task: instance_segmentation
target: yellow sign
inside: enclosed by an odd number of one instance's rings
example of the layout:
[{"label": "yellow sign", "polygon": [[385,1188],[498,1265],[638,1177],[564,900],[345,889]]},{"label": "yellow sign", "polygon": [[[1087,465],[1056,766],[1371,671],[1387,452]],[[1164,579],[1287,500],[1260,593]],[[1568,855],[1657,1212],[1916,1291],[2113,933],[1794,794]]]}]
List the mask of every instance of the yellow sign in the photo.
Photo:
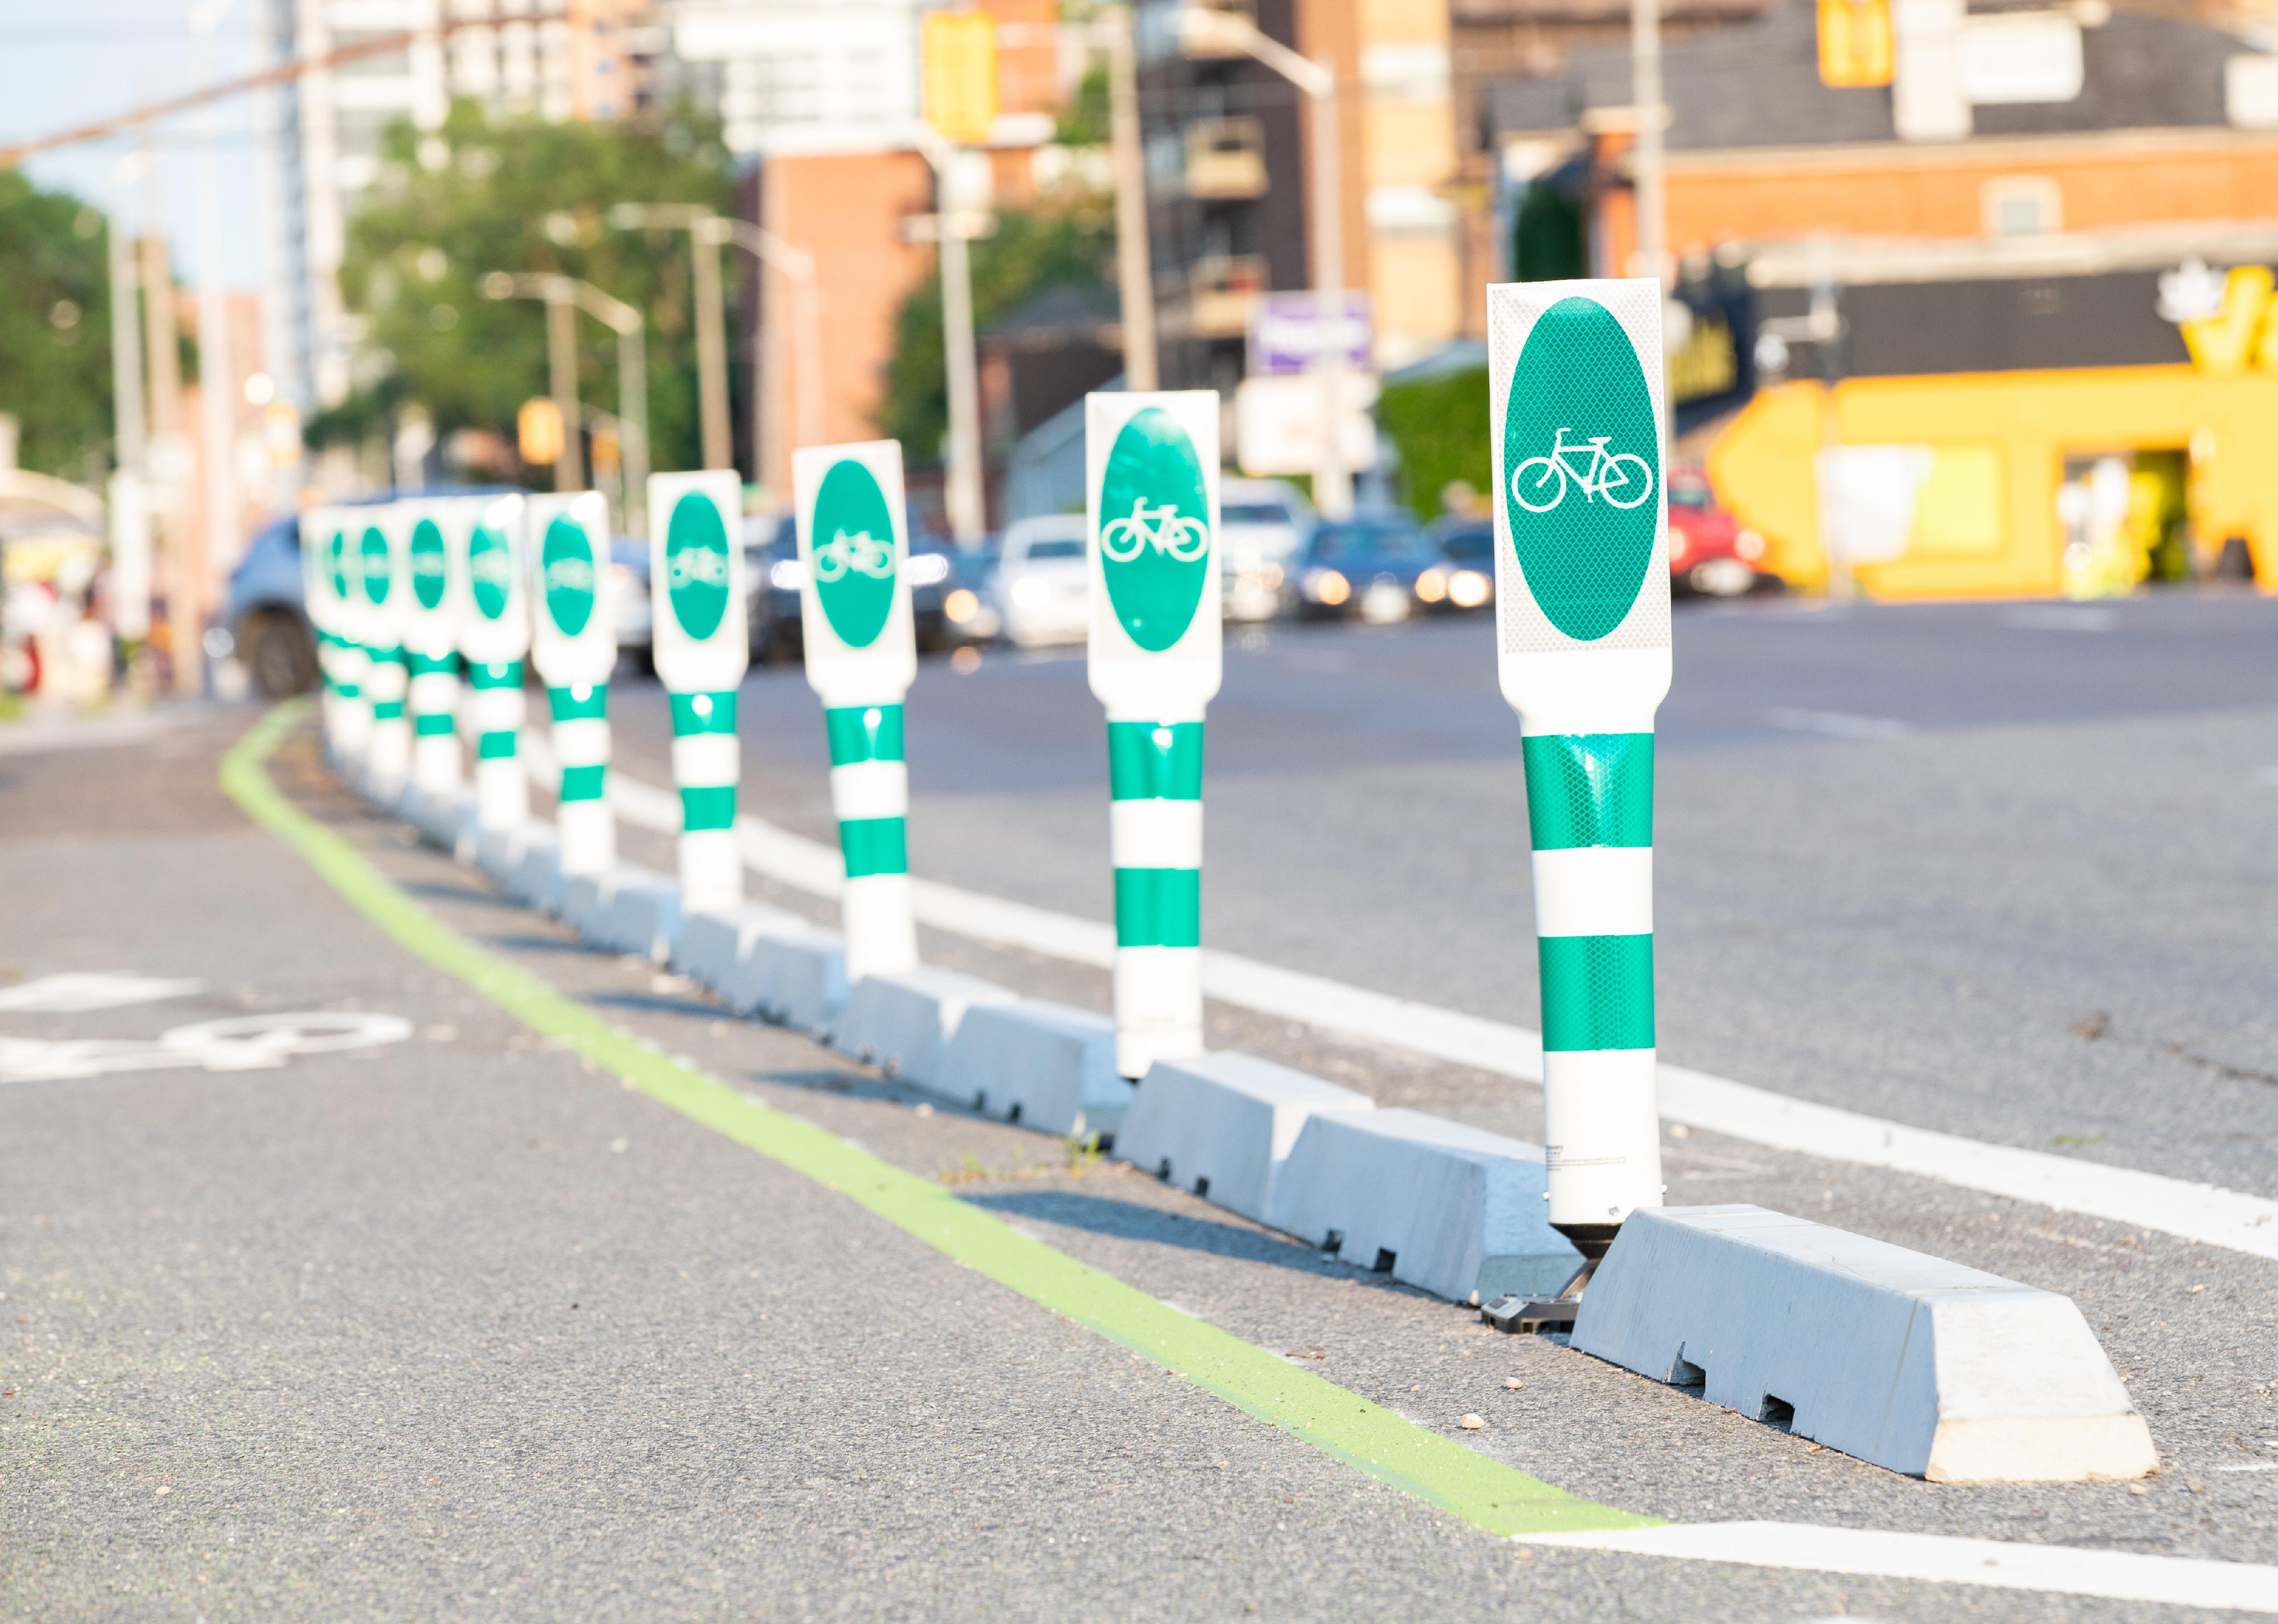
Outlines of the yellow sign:
[{"label": "yellow sign", "polygon": [[2274,276],[2268,266],[2245,265],[2232,269],[2226,278],[2221,307],[2214,316],[2182,321],[2178,325],[2195,365],[2217,377],[2240,374],[2254,364],[2267,370],[2278,370],[2278,322],[2268,319],[2273,302]]},{"label": "yellow sign", "polygon": [[946,140],[959,144],[982,144],[987,141],[998,112],[998,51],[995,20],[985,12],[971,10],[929,11],[921,22],[923,106],[925,119]]},{"label": "yellow sign", "polygon": [[1823,83],[1831,88],[1879,87],[1892,84],[1894,71],[1894,42],[1891,0],[1817,0],[1817,31],[1820,75]]},{"label": "yellow sign", "polygon": [[533,465],[549,465],[559,460],[564,447],[564,430],[562,414],[553,400],[540,396],[525,401],[518,410],[516,425],[519,453],[524,462]]}]

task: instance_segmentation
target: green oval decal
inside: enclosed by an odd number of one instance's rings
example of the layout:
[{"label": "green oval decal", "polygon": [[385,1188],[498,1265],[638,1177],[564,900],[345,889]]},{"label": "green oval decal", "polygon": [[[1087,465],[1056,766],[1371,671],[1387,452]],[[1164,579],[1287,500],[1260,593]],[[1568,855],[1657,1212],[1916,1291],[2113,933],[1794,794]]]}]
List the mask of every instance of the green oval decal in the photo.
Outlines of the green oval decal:
[{"label": "green oval decal", "polygon": [[444,601],[447,580],[446,545],[439,527],[432,519],[421,519],[415,526],[408,545],[411,587],[417,604],[426,611],[440,610]]},{"label": "green oval decal", "polygon": [[1111,606],[1130,640],[1147,652],[1161,652],[1176,644],[1190,625],[1209,576],[1211,545],[1209,514],[1202,469],[1189,436],[1162,408],[1148,407],[1133,415],[1114,440],[1104,473],[1099,506],[1101,568]]},{"label": "green oval decal", "polygon": [[865,464],[851,459],[837,462],[822,480],[814,505],[810,556],[819,602],[832,629],[849,647],[866,648],[877,638],[889,618],[895,597],[895,547],[891,515],[880,486]]},{"label": "green oval decal", "polygon": [[730,575],[727,534],[714,501],[693,491],[680,498],[670,517],[664,549],[668,598],[684,634],[695,640],[707,639],[721,628],[728,606]]},{"label": "green oval decal", "polygon": [[368,527],[363,533],[360,545],[363,580],[367,599],[376,606],[385,604],[392,587],[391,562],[386,535],[378,527]]},{"label": "green oval decal", "polygon": [[1611,314],[1594,301],[1571,296],[1555,304],[1537,319],[1515,368],[1508,397],[1503,448],[1506,487],[1502,494],[1517,560],[1533,599],[1554,627],[1577,641],[1603,638],[1627,617],[1652,560],[1659,520],[1659,438],[1650,391],[1628,335]]},{"label": "green oval decal", "polygon": [[469,573],[471,595],[478,613],[486,620],[499,620],[505,613],[512,592],[513,566],[510,545],[504,533],[492,525],[476,524],[469,542]]},{"label": "green oval decal", "polygon": [[350,592],[350,581],[348,569],[348,539],[345,530],[336,529],[331,533],[326,549],[331,585],[336,599],[346,601]]},{"label": "green oval decal", "polygon": [[584,631],[594,610],[597,575],[592,545],[583,528],[565,514],[557,515],[549,525],[541,546],[540,564],[543,596],[547,613],[562,637],[576,637]]}]

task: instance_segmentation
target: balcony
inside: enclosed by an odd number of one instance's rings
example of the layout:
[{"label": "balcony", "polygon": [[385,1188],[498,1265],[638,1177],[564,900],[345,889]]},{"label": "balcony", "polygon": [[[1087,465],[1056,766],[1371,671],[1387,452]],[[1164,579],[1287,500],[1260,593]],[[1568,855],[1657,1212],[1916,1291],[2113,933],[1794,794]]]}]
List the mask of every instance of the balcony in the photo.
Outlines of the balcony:
[{"label": "balcony", "polygon": [[1253,117],[1203,118],[1188,125],[1184,133],[1183,190],[1191,198],[1213,201],[1250,200],[1264,195],[1267,184],[1261,122]]},{"label": "balcony", "polygon": [[1189,276],[1185,332],[1192,337],[1208,339],[1242,337],[1247,333],[1251,313],[1267,286],[1267,265],[1261,255],[1215,256],[1196,261]]},{"label": "balcony", "polygon": [[[1181,40],[1180,47],[1181,54],[1191,59],[1221,59],[1242,57],[1246,54],[1237,48],[1221,46],[1201,40],[1189,41]],[[1197,8],[1226,11],[1254,26],[1257,20],[1255,0],[1191,0]]]}]

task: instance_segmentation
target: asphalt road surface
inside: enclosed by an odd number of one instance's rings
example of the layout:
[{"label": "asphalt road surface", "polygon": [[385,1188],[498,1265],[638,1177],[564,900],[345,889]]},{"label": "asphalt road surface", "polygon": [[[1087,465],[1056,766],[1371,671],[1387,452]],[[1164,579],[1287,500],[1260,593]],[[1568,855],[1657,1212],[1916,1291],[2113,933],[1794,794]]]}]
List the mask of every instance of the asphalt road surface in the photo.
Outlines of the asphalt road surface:
[{"label": "asphalt road surface", "polygon": [[[405,950],[216,789],[214,764],[251,713],[207,715],[113,747],[0,754],[0,974],[120,972],[196,982],[105,1009],[0,1013],[0,1040],[111,1042],[118,1066],[183,1025],[307,1010],[401,1018],[403,1036],[357,1048],[0,1085],[0,1614],[31,1618],[1170,1618],[2105,1619],[2199,1616],[2131,1602],[1578,1552],[1494,1537],[1423,1504],[969,1270],[838,1193],[662,1106]],[[1678,688],[1663,716],[1657,924],[1663,1053],[1758,1086],[1984,1139],[2278,1194],[2271,945],[2278,806],[2278,614],[2249,599],[1811,613],[1781,605],[1679,615]],[[1916,1179],[1697,1134],[1668,1143],[1674,1201],[1758,1200],[2072,1294],[2150,1420],[2165,1469],[2147,1484],[1953,1489],[1905,1480],[1352,1269],[1049,1139],[932,1105],[793,1034],[732,1019],[677,977],[586,952],[337,790],[302,732],[275,761],[277,782],[442,923],[669,1052],[950,1189],[1067,1254],[1498,1460],[1609,1506],[1678,1521],[1766,1519],[2264,1563],[2278,1545],[2278,1264]],[[1534,995],[1517,727],[1494,694],[1488,632],[1476,619],[1381,631],[1293,628],[1232,649],[1210,730],[1205,940],[1271,961],[1528,1025]],[[967,675],[930,661],[910,702],[913,866],[923,875],[1106,919],[1105,751],[1079,661],[990,657]],[[1523,1086],[1214,1005],[1213,1038],[1497,1129],[1538,1138],[1540,1100]],[[746,805],[818,838],[830,834],[820,715],[795,671],[771,669],[746,687]],[[928,934],[928,957],[1105,1008],[1098,972]],[[659,698],[629,682],[617,703],[623,766],[666,782]]]}]

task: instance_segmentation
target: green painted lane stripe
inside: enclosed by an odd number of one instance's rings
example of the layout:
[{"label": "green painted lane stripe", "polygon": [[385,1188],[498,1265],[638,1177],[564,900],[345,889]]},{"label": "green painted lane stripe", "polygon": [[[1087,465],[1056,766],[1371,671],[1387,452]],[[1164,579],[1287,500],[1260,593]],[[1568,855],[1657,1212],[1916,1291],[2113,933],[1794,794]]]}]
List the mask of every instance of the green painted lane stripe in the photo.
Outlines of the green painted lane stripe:
[{"label": "green painted lane stripe", "polygon": [[454,718],[449,712],[421,713],[414,718],[414,731],[416,737],[449,736],[454,731]]},{"label": "green painted lane stripe", "polygon": [[901,705],[825,708],[830,765],[835,767],[874,760],[899,762],[905,759],[904,708]]},{"label": "green painted lane stripe", "polygon": [[608,691],[606,685],[596,684],[584,687],[560,686],[548,688],[551,721],[560,722],[584,720],[606,720]]},{"label": "green painted lane stripe", "polygon": [[906,820],[898,815],[875,818],[840,820],[839,836],[847,879],[880,874],[907,873]]},{"label": "green painted lane stripe", "polygon": [[1539,938],[1539,963],[1542,996],[1544,1050],[1554,1051],[1650,1048],[1655,1045],[1652,935],[1642,934],[1549,937]]},{"label": "green painted lane stripe", "polygon": [[672,730],[675,738],[707,734],[734,734],[737,729],[737,692],[733,690],[705,693],[671,693],[669,697]]},{"label": "green painted lane stripe", "polygon": [[1118,947],[1199,947],[1199,869],[1120,867],[1114,870],[1114,907]]},{"label": "green painted lane stripe", "polygon": [[1652,843],[1653,734],[1530,736],[1521,741],[1532,842],[1536,850],[1599,847],[1649,847]]},{"label": "green painted lane stripe", "polygon": [[557,797],[561,802],[594,801],[605,798],[606,765],[565,766],[561,770],[561,780]]},{"label": "green painted lane stripe", "polygon": [[683,832],[702,832],[731,828],[736,816],[737,787],[733,784],[720,786],[683,787],[678,791],[683,807]]},{"label": "green painted lane stripe", "polygon": [[478,736],[478,759],[483,760],[516,759],[518,754],[518,733],[512,729],[481,732]]},{"label": "green painted lane stripe", "polygon": [[1657,1521],[1579,1498],[1418,1425],[1025,1235],[937,1183],[902,1170],[800,1117],[748,1100],[718,1079],[678,1064],[523,970],[468,942],[392,883],[347,842],[294,808],[273,785],[263,765],[304,710],[294,700],[272,709],[224,756],[222,787],[253,820],[292,846],[327,883],[408,951],[461,981],[531,1028],[619,1076],[684,1116],[856,1202],[927,1245],[1361,1471],[1496,1536],[1650,1527]]},{"label": "green painted lane stripe", "polygon": [[1120,800],[1157,798],[1194,800],[1202,797],[1204,725],[1198,721],[1166,724],[1109,721],[1108,731],[1111,798]]}]

